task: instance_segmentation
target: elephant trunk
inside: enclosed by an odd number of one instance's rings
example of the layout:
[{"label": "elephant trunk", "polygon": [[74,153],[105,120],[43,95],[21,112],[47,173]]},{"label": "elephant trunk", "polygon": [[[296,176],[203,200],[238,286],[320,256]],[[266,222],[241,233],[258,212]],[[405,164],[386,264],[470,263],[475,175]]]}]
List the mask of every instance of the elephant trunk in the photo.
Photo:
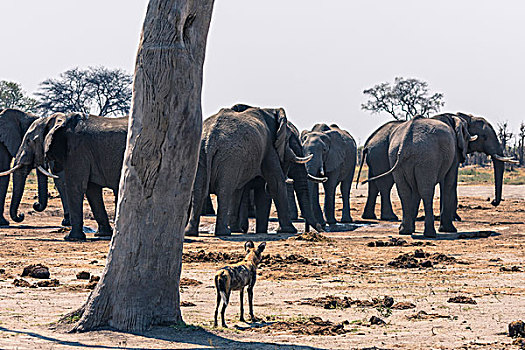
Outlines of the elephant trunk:
[{"label": "elephant trunk", "polygon": [[498,160],[494,158],[492,159],[493,163],[494,172],[495,186],[495,197],[493,201],[490,203],[494,206],[498,206],[500,204],[502,197],[502,193],[503,177],[505,165],[504,162]]},{"label": "elephant trunk", "polygon": [[294,182],[293,185],[297,198],[301,212],[301,213],[307,224],[311,226],[319,232],[322,231],[322,226],[316,221],[313,213],[310,194],[309,190],[307,174],[304,165],[298,165],[292,165],[289,174],[289,176],[293,178]]},{"label": "elephant trunk", "polygon": [[34,211],[41,212],[45,210],[47,206],[48,202],[48,179],[46,175],[41,173],[42,172],[37,171],[36,174],[37,174],[38,192],[38,201],[33,204]]},{"label": "elephant trunk", "polygon": [[11,203],[10,208],[10,216],[12,220],[18,223],[24,221],[24,214],[18,214],[19,207],[23,194],[27,177],[31,169],[27,166],[23,166],[16,170],[13,174],[13,187]]}]

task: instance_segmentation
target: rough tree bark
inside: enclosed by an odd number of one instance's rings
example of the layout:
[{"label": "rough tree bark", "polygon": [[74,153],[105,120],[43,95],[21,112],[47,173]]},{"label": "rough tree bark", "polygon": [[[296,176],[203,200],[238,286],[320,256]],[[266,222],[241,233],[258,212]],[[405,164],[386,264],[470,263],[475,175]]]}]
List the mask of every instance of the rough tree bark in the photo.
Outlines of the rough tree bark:
[{"label": "rough tree bark", "polygon": [[124,331],[142,331],[154,325],[171,324],[182,321],[180,309],[179,288],[184,230],[191,189],[195,174],[202,121],[201,94],[203,67],[207,37],[214,0],[150,0],[144,23],[137,56],[133,92],[133,102],[127,146],[121,178],[115,229],[103,276],[82,310],[83,314],[73,330],[87,331],[102,327],[109,327]]}]

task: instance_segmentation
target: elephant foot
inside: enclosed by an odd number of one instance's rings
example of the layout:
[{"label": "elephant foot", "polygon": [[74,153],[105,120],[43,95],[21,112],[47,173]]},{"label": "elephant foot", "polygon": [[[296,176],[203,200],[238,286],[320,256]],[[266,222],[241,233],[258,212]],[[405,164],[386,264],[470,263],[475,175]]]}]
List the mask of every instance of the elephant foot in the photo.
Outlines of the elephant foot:
[{"label": "elephant foot", "polygon": [[337,221],[334,219],[328,219],[326,223],[331,226],[337,224]]},{"label": "elephant foot", "polygon": [[361,219],[368,219],[377,220],[377,216],[372,212],[373,213],[364,212],[361,217],[363,218]]},{"label": "elephant foot", "polygon": [[453,233],[457,232],[457,229],[452,225],[440,225],[438,230],[440,231],[438,232],[446,232]]},{"label": "elephant foot", "polygon": [[424,237],[429,238],[436,238],[437,236],[435,229],[431,230],[425,230],[424,233]]},{"label": "elephant foot", "polygon": [[343,217],[340,222],[344,224],[345,223],[353,223],[353,220],[351,216],[349,217]]},{"label": "elephant foot", "polygon": [[86,237],[84,233],[82,232],[76,232],[72,230],[69,234],[64,237],[64,240],[69,241],[86,241]]},{"label": "elephant foot", "polygon": [[9,221],[8,221],[2,216],[0,216],[0,227],[10,226],[9,225]]},{"label": "elephant foot", "polygon": [[99,228],[99,230],[93,235],[96,237],[111,237],[113,233],[113,230],[110,228]]},{"label": "elephant foot", "polygon": [[68,214],[65,214],[63,219],[61,223],[62,226],[71,226],[71,224],[70,219]]},{"label": "elephant foot", "polygon": [[381,220],[386,221],[399,221],[399,218],[394,214],[390,215],[381,215]]},{"label": "elephant foot", "polygon": [[413,227],[409,227],[402,224],[401,224],[399,228],[399,234],[402,235],[410,235],[415,232],[415,228]]},{"label": "elephant foot", "polygon": [[288,225],[283,227],[279,226],[277,230],[277,233],[293,233],[291,234],[297,233],[297,229],[292,225]]},{"label": "elephant foot", "polygon": [[188,226],[185,230],[185,231],[184,235],[188,237],[198,237],[199,235],[198,228],[196,228],[192,226]]},{"label": "elephant foot", "polygon": [[231,230],[229,228],[225,228],[221,229],[217,227],[216,226],[215,235],[216,236],[231,236]]}]

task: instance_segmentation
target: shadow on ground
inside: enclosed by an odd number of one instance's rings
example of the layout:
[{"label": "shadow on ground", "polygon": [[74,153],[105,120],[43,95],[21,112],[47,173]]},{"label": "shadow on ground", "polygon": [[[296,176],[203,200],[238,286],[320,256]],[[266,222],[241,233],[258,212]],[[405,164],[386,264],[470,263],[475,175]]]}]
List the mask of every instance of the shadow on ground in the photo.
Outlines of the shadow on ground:
[{"label": "shadow on ground", "polygon": [[493,231],[467,231],[469,232],[446,233],[437,233],[437,238],[432,238],[426,237],[422,234],[413,234],[411,237],[416,240],[450,240],[473,239],[479,239],[491,237],[500,236],[501,234],[497,232]]},{"label": "shadow on ground", "polygon": [[[201,349],[284,349],[310,350],[323,349],[308,346],[294,345],[253,341],[240,341],[229,339],[206,330],[202,328],[184,327],[180,328],[170,327],[154,327],[149,331],[142,333],[138,333],[132,334],[139,336],[159,340],[178,343],[182,347],[186,344],[190,347]],[[126,346],[126,342],[119,342],[119,344],[114,346],[104,345],[89,344],[79,341],[58,339],[62,334],[57,334],[53,337],[32,332],[8,329],[0,326],[0,332],[7,332],[22,335],[40,340],[43,344],[47,343],[51,346],[61,345],[76,348],[101,349],[115,349],[136,350],[143,349],[138,347],[130,347]],[[165,349],[165,347],[152,348],[151,349]],[[114,333],[125,335],[125,333],[116,332]],[[102,332],[108,332],[103,330]]]}]

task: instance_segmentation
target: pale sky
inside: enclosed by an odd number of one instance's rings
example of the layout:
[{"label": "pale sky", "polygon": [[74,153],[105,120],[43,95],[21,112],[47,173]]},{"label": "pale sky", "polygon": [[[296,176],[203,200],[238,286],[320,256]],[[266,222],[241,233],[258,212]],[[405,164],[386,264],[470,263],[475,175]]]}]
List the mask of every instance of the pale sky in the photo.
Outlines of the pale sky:
[{"label": "pale sky", "polygon": [[[316,122],[336,123],[348,130],[361,145],[375,128],[390,119],[387,115],[372,115],[359,109],[365,98],[361,91],[380,82],[391,81],[397,76],[420,78],[428,82],[432,91],[444,93],[446,104],[443,111],[472,113],[486,117],[496,127],[496,122],[508,120],[515,133],[525,116],[522,112],[525,92],[525,0],[371,0],[367,1],[341,0],[216,0],[208,44],[204,81],[203,108],[205,118],[225,107],[239,102],[268,107],[283,106],[289,118],[300,129],[310,128]],[[40,82],[71,68],[102,65],[133,72],[136,48],[148,0],[97,0],[83,1],[61,0],[0,0],[1,27],[0,34],[0,79],[20,82],[28,93],[36,92]]]}]

